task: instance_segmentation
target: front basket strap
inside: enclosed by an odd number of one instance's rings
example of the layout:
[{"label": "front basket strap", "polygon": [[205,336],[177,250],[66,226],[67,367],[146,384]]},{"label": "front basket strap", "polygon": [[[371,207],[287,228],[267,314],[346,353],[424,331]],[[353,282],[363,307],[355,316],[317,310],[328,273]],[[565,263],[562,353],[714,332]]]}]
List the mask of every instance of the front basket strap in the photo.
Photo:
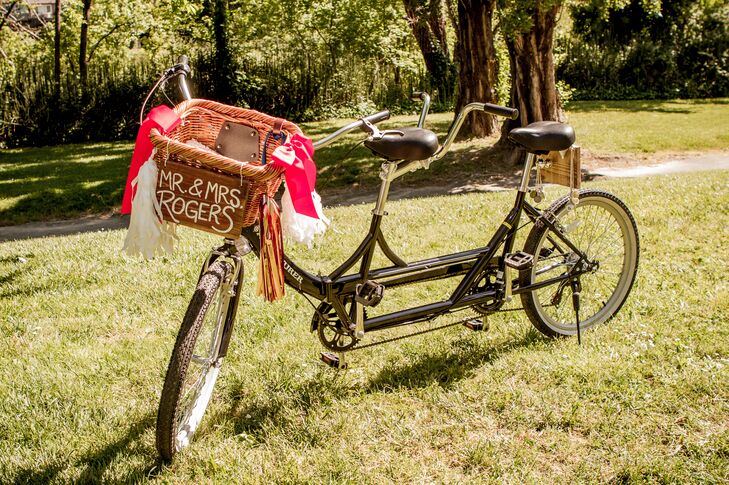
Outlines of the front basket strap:
[{"label": "front basket strap", "polygon": [[[280,131],[276,132],[275,126],[273,129],[266,133],[264,140],[262,152],[261,157],[261,164],[266,166],[267,160],[267,151],[268,147],[269,139],[272,138],[280,144],[286,141],[286,132]],[[283,120],[279,119],[278,120],[283,122]]]},{"label": "front basket strap", "polygon": [[283,125],[285,121],[285,120],[281,118],[277,118],[274,120],[273,127],[273,131],[275,135],[279,135],[282,130]]}]

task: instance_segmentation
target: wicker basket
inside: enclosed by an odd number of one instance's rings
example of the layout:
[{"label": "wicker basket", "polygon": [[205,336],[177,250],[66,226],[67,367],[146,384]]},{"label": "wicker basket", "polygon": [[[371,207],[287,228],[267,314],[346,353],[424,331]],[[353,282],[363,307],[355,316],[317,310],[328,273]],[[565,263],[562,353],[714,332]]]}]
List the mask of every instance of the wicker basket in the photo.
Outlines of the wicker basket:
[{"label": "wicker basket", "polygon": [[[161,172],[170,162],[183,164],[191,168],[202,177],[216,176],[218,180],[227,176],[231,181],[234,176],[239,182],[243,199],[235,211],[243,227],[253,224],[257,218],[261,200],[264,195],[273,196],[281,182],[282,171],[271,164],[262,164],[261,155],[265,152],[268,161],[274,150],[280,145],[279,141],[268,135],[279,130],[287,134],[300,132],[299,128],[293,123],[252,110],[230,106],[208,100],[194,99],[180,103],[173,110],[183,121],[165,136],[155,129],[150,130],[150,138],[156,149],[155,160]],[[258,131],[259,148],[256,160],[242,162],[225,156],[216,152],[216,141],[224,125],[229,122],[245,126]],[[223,233],[206,227],[206,223],[196,220],[194,224],[190,221],[180,220],[174,221],[214,233]],[[210,149],[188,145],[189,140],[195,140]]]}]

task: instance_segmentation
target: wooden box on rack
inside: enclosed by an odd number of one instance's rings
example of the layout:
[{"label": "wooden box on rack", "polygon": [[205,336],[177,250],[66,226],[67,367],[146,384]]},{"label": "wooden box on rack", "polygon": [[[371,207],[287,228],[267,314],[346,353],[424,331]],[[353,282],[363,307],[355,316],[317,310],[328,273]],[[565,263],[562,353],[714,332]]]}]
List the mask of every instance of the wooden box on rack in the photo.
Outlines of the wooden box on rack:
[{"label": "wooden box on rack", "polygon": [[579,189],[581,185],[581,173],[580,146],[574,145],[563,152],[555,151],[549,152],[545,159],[546,165],[540,169],[542,182],[562,185],[573,188]]}]

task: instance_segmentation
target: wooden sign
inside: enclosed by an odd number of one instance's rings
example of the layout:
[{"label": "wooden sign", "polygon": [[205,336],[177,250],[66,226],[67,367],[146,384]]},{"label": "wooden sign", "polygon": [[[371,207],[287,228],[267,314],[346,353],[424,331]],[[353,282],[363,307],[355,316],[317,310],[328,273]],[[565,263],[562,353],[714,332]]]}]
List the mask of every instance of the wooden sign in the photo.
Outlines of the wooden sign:
[{"label": "wooden sign", "polygon": [[169,160],[165,163],[158,163],[159,173],[157,183],[157,197],[165,220],[234,239],[240,236],[243,225],[243,209],[249,190],[248,182],[237,176],[222,174],[194,167]]}]

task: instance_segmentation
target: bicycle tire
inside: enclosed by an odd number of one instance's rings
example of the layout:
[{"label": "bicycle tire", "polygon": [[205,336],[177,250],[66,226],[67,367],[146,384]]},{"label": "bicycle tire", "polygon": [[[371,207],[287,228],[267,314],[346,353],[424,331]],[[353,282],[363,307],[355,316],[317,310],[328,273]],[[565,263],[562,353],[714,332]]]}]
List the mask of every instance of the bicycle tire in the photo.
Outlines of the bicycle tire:
[{"label": "bicycle tire", "polygon": [[[589,293],[597,294],[611,287],[606,284],[599,288],[597,284],[590,284],[593,273],[587,273],[580,278],[589,284],[582,284],[581,301],[591,297],[595,301],[604,300],[601,307],[594,313],[587,316],[580,310],[580,330],[583,331],[608,321],[621,309],[632,289],[637,272],[640,249],[638,232],[635,220],[629,209],[619,198],[605,191],[593,189],[586,189],[579,192],[579,204],[572,209],[567,209],[571,206],[569,196],[563,197],[554,202],[547,210],[553,213],[559,221],[566,218],[566,211],[580,211],[585,214],[589,207],[600,208],[611,215],[619,230],[623,245],[623,259],[614,289],[607,298],[596,298]],[[522,293],[521,300],[526,314],[537,330],[549,337],[568,336],[577,334],[577,326],[572,309],[572,320],[569,322],[569,309],[572,308],[571,297],[565,298],[560,295],[558,304],[554,305],[557,294],[553,294],[547,306],[539,298],[540,290],[545,294],[558,285],[552,285],[543,289]],[[539,263],[556,256],[548,255],[542,256],[549,227],[539,219],[530,232],[524,246],[524,252],[534,256],[534,263],[530,268],[520,271],[518,284],[522,287],[536,282]],[[599,255],[590,254],[594,242],[603,238],[602,234],[586,244],[581,236],[575,241],[580,249],[587,252],[589,257],[595,257],[599,259]],[[565,304],[565,319],[552,318],[545,309]],[[609,274],[602,264],[593,275]],[[613,225],[609,219],[603,229],[603,234]],[[610,255],[615,260],[619,260],[619,255]],[[572,223],[579,229],[582,223]],[[592,222],[597,217],[594,209]],[[604,245],[604,240],[595,249]]]},{"label": "bicycle tire", "polygon": [[[227,262],[219,260],[212,263],[201,276],[183,319],[170,359],[160,400],[157,420],[156,437],[156,447],[161,457],[166,461],[171,461],[176,453],[189,444],[209,403],[221,364],[220,360],[200,365],[202,369],[195,386],[202,386],[194,390],[191,412],[197,420],[188,431],[184,439],[180,440],[179,419],[192,419],[192,416],[181,416],[184,385],[190,371],[190,365],[196,345],[207,320],[211,304],[217,295],[219,304],[213,331],[222,332],[230,298],[220,291],[224,282],[232,272],[232,266]],[[210,353],[215,356],[220,347],[220,339],[213,333],[213,338],[217,340],[217,348],[212,347],[216,344],[211,342]]]}]

